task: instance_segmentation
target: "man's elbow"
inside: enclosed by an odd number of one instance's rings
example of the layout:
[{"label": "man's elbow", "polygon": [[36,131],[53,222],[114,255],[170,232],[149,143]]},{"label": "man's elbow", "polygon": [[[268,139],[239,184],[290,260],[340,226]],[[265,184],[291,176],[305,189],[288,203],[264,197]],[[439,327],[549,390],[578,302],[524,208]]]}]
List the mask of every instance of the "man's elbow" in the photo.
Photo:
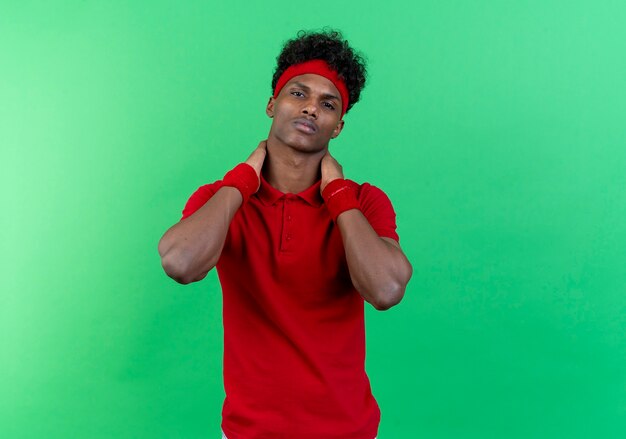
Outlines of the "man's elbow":
[{"label": "man's elbow", "polygon": [[390,285],[383,291],[379,294],[375,296],[371,303],[374,308],[379,311],[383,311],[387,310],[400,303],[404,295],[405,291],[405,286],[399,283],[395,283]]},{"label": "man's elbow", "polygon": [[167,276],[171,278],[175,281],[181,284],[186,284],[191,283],[190,275],[189,277],[185,270],[178,261],[174,260],[166,255],[161,257],[161,265]]},{"label": "man's elbow", "polygon": [[406,269],[404,270],[402,275],[397,279],[387,281],[384,287],[379,290],[378,294],[373,294],[374,300],[371,302],[375,309],[383,312],[400,303],[404,296],[407,285],[412,275],[412,265],[407,261]]},{"label": "man's elbow", "polygon": [[202,280],[207,274],[213,266],[199,274],[191,270],[191,267],[187,264],[179,257],[174,257],[169,253],[167,253],[161,257],[161,263],[164,270],[167,275],[168,276],[178,283],[185,285]]}]

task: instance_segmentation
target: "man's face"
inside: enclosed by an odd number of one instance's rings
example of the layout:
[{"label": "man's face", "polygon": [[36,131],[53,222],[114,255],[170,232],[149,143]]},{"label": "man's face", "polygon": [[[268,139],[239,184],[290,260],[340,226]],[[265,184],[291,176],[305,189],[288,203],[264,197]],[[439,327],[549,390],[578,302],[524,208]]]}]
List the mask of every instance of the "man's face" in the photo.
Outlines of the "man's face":
[{"label": "man's face", "polygon": [[277,139],[282,143],[302,152],[319,152],[327,149],[330,139],[338,136],[342,129],[344,122],[340,120],[342,104],[340,94],[334,84],[326,78],[315,74],[305,74],[292,78],[281,90],[277,98],[270,98],[265,112],[274,119],[269,136]]}]

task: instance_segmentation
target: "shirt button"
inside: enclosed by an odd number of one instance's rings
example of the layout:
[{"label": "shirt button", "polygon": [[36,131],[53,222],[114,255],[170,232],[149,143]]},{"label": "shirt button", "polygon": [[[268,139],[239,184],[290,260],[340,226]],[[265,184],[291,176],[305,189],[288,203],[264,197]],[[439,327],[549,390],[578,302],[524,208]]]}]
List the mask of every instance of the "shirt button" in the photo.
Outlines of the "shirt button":
[{"label": "shirt button", "polygon": [[287,235],[286,238],[287,241],[290,241],[292,237],[291,235]]},{"label": "shirt button", "polygon": [[288,215],[287,218],[288,221],[291,221],[292,220],[292,216],[290,215]]}]

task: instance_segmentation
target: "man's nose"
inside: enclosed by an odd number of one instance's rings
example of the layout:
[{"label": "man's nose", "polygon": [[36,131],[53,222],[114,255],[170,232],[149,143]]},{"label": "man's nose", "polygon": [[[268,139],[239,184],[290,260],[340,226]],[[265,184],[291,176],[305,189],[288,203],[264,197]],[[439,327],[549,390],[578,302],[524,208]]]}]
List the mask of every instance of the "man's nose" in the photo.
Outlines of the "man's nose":
[{"label": "man's nose", "polygon": [[302,113],[312,117],[316,119],[317,118],[318,110],[319,112],[317,105],[311,100],[309,100],[302,109]]}]

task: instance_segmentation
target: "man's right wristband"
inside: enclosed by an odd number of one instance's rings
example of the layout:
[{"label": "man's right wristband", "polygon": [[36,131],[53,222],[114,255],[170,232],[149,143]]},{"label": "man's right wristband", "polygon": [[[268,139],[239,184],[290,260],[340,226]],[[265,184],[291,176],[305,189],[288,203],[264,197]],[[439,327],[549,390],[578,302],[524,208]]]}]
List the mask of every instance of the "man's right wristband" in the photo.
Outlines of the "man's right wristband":
[{"label": "man's right wristband", "polygon": [[259,185],[259,179],[253,167],[246,163],[241,163],[236,166],[231,171],[227,172],[222,181],[222,185],[236,188],[241,193],[243,200],[242,204],[246,202],[258,189]]}]

